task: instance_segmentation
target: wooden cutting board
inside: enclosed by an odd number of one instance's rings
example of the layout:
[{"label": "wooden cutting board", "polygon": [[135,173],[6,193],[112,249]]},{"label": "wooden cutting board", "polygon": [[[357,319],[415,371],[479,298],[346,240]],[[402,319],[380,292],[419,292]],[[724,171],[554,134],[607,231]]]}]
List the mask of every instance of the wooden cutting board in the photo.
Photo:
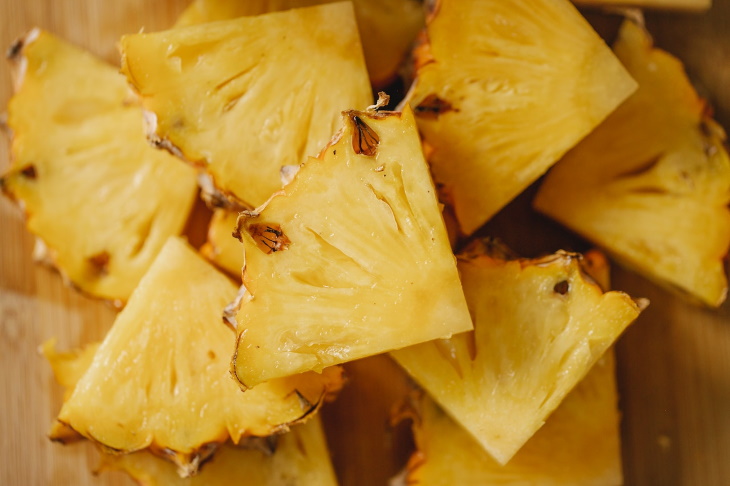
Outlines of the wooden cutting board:
[{"label": "wooden cutting board", "polygon": [[[614,267],[614,287],[651,300],[651,305],[618,343],[618,374],[621,398],[624,465],[627,485],[730,485],[730,304],[714,311],[691,307],[638,276]],[[60,350],[101,339],[112,323],[115,312],[105,304],[82,296],[65,286],[57,274],[31,261],[33,238],[25,231],[21,212],[5,198],[0,198],[0,484],[10,486],[43,485],[128,485],[133,483],[120,473],[91,474],[98,457],[89,445],[62,446],[49,443],[45,434],[60,405],[61,391],[36,348],[49,337],[57,337]],[[404,464],[411,446],[406,427],[390,428],[387,422],[390,409],[408,388],[408,380],[388,358],[380,356],[347,365],[350,383],[337,402],[324,410],[325,423],[336,469],[342,485],[381,485]],[[144,28],[150,32],[168,27],[185,6],[187,0],[145,1],[63,0],[5,0],[0,3],[0,46],[9,46],[12,40],[34,26],[41,26],[113,63],[119,62],[115,44],[120,35]],[[653,14],[647,21],[659,44],[682,58],[701,91],[715,105],[719,121],[730,128],[730,0],[717,0],[709,15]],[[586,245],[556,226],[529,211],[530,190],[497,217],[488,229],[526,256],[565,247],[580,249]],[[6,64],[0,67],[0,105],[5,106],[12,90]],[[191,240],[199,244],[207,215],[200,207],[192,225]],[[0,139],[0,172],[8,167],[6,138]],[[524,236],[542,234],[540,239]]]}]

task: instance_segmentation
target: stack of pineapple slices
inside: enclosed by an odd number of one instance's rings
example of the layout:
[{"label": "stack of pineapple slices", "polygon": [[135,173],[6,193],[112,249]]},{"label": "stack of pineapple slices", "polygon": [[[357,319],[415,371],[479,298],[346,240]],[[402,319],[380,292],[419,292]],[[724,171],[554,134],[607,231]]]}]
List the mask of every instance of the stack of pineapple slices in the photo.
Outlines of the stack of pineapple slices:
[{"label": "stack of pineapple slices", "polygon": [[[363,58],[357,31],[370,32],[375,17],[395,6],[381,2],[336,3],[305,1],[251,3],[196,0],[171,31],[122,38],[122,70],[143,108],[148,136],[155,145],[198,167],[205,199],[216,208],[202,254],[243,282],[241,291],[179,238],[194,196],[194,170],[144,143],[141,112],[117,72],[44,32],[34,31],[11,49],[17,88],[7,123],[14,132],[12,169],[2,180],[4,190],[27,208],[29,228],[40,237],[55,265],[83,291],[127,305],[102,343],[74,353],[57,353],[49,342],[43,348],[67,394],[50,436],[63,442],[86,438],[102,447],[104,469],[122,469],[143,484],[229,484],[244,476],[257,484],[336,484],[316,410],[342,387],[341,363],[388,351],[430,395],[416,406],[415,436],[420,452],[411,459],[408,484],[481,484],[538,481],[542,484],[615,484],[621,480],[611,346],[647,303],[597,284],[581,256],[564,252],[537,259],[515,259],[493,243],[476,240],[455,259],[427,161],[444,200],[455,212],[462,235],[469,235],[568,152],[547,178],[534,205],[592,239],[632,265],[712,306],[723,301],[726,285],[720,264],[730,241],[730,167],[721,130],[709,118],[675,61],[653,49],[643,28],[625,23],[614,55],[567,0],[466,2],[442,0],[433,5],[415,56],[416,79],[401,112],[382,111],[385,96],[368,109],[371,85],[389,79],[423,18],[411,0],[396,2],[403,15],[389,45],[401,45],[381,60],[368,46]],[[677,238],[652,239],[648,216],[692,220]],[[568,475],[576,455],[600,436],[606,445]],[[263,443],[253,439],[287,431],[292,432],[263,442],[277,451],[269,456],[240,447]],[[640,222],[630,233],[615,216]],[[255,15],[315,3],[326,5]],[[487,23],[469,10],[489,11]],[[222,323],[224,307],[233,330]]]}]

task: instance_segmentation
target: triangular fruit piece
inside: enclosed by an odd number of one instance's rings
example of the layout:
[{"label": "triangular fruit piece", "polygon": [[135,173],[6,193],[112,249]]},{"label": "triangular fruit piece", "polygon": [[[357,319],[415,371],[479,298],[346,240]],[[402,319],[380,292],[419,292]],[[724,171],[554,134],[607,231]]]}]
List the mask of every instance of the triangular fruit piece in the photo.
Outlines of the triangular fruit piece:
[{"label": "triangular fruit piece", "polygon": [[417,451],[409,462],[406,484],[436,486],[497,484],[505,486],[535,484],[543,486],[614,486],[622,484],[619,420],[613,351],[609,350],[593,367],[584,379],[573,390],[549,418],[545,424],[506,465],[501,465],[488,455],[468,433],[426,396],[422,400],[413,426]]},{"label": "triangular fruit piece", "polygon": [[244,394],[229,374],[230,357],[235,339],[233,332],[221,322],[222,309],[236,296],[236,286],[180,240],[171,238],[142,280],[97,351],[91,364],[60,411],[58,420],[82,435],[97,442],[107,450],[125,453],[147,449],[178,464],[182,475],[194,474],[201,461],[229,438],[236,444],[244,435],[264,436],[287,430],[289,425],[304,420],[314,412],[328,394],[338,390],[341,384],[341,370],[335,368],[270,382]]},{"label": "triangular fruit piece", "polygon": [[593,129],[635,89],[635,84],[611,51],[568,0],[537,0],[526,3],[521,0],[439,0],[427,22],[427,36],[416,52],[417,77],[408,99],[416,114],[419,128],[432,151],[429,158],[436,182],[443,186],[443,198],[452,204],[463,232],[470,234],[539,177],[568,150]]},{"label": "triangular fruit piece", "polygon": [[478,241],[459,260],[459,267],[469,307],[475,320],[475,332],[458,335],[448,340],[438,340],[394,352],[392,356],[501,464],[507,463],[541,426],[549,415],[640,312],[643,302],[637,303],[624,293],[612,291],[604,293],[582,267],[580,255],[561,252],[534,260],[526,259],[506,260],[488,255],[487,246]]},{"label": "triangular fruit piece", "polygon": [[100,471],[124,471],[141,484],[145,486],[229,486],[242,483],[248,486],[337,486],[337,482],[319,417],[317,416],[305,424],[295,426],[288,432],[277,437],[273,443],[272,450],[262,450],[225,445],[204,465],[196,476],[189,478],[180,478],[171,464],[147,452],[140,452],[124,455],[104,455]]},{"label": "triangular fruit piece", "polygon": [[384,113],[372,111],[348,111],[343,114],[345,127],[319,155],[305,164],[290,184],[256,211],[241,213],[238,230],[245,247],[244,284],[248,291],[238,314],[238,343],[233,365],[236,376],[245,388],[269,379],[365,357],[473,328],[434,189],[425,160],[411,110]]},{"label": "triangular fruit piece", "polygon": [[240,241],[232,235],[237,225],[238,212],[221,209],[216,209],[211,219],[208,230],[207,240],[201,249],[201,253],[212,262],[220,268],[240,280],[244,261],[244,250]]},{"label": "triangular fruit piece", "polygon": [[122,68],[148,113],[148,128],[152,139],[190,162],[203,167],[224,196],[250,207],[261,205],[281,186],[280,171],[283,166],[300,164],[326,144],[338,124],[340,111],[351,106],[366,106],[372,97],[351,3],[343,2],[181,28],[157,33],[128,35],[122,38]]},{"label": "triangular fruit piece", "polygon": [[[354,0],[353,5],[362,42],[365,60],[371,81],[377,87],[382,87],[395,77],[400,66],[406,57],[418,33],[424,25],[424,13],[420,0]],[[261,1],[239,0],[194,0],[181,15],[176,24],[179,27],[246,16],[260,15],[264,13],[320,4],[332,3],[341,0],[267,0]]]},{"label": "triangular fruit piece", "polygon": [[678,60],[667,53],[653,47],[648,33],[632,21],[624,21],[615,48],[616,54],[639,83],[640,89],[631,97],[594,132],[564,157],[547,176],[534,201],[535,208],[606,249],[618,261],[652,279],[709,306],[718,306],[725,300],[727,290],[724,259],[730,245],[730,159],[723,145],[725,134],[710,117],[707,105],[697,95]]},{"label": "triangular fruit piece", "polygon": [[9,52],[16,93],[9,103],[7,124],[12,132],[12,166],[0,182],[5,193],[17,200],[26,213],[28,229],[39,237],[38,257],[57,267],[63,275],[84,292],[121,303],[127,299],[169,236],[182,232],[196,195],[195,172],[171,156],[149,146],[144,134],[142,110],[126,102],[128,90],[125,78],[113,67],[44,31],[36,29],[14,44]]}]

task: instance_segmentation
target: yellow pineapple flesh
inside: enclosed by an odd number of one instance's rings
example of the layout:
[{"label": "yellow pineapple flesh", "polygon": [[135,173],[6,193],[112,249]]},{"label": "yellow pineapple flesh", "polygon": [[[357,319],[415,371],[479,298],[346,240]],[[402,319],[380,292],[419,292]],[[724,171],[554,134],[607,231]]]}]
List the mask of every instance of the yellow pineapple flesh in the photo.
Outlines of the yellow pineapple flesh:
[{"label": "yellow pineapple flesh", "polygon": [[712,4],[712,0],[573,0],[578,6],[605,7],[639,7],[653,9],[690,11],[703,11],[709,9]]},{"label": "yellow pineapple flesh", "polygon": [[635,84],[610,50],[568,0],[538,0],[527,3],[519,0],[439,0],[427,21],[426,36],[416,52],[416,79],[407,99],[416,112],[419,129],[431,151],[429,159],[436,182],[443,186],[443,198],[453,206],[462,231],[468,235],[473,232],[541,175],[567,151],[592,130],[635,89]]},{"label": "yellow pineapple flesh", "polygon": [[[418,33],[424,24],[424,11],[418,0],[354,0],[353,3],[367,67],[373,86],[382,86],[394,78],[400,65],[406,56]],[[337,0],[194,0],[178,19],[176,26],[179,27],[246,16],[258,15],[271,12],[336,2]]]},{"label": "yellow pineapple flesh", "polygon": [[283,166],[298,165],[325,145],[338,125],[340,111],[351,106],[366,106],[372,98],[352,7],[350,3],[337,3],[186,27],[157,33],[128,35],[122,38],[122,70],[140,97],[147,114],[149,134],[152,140],[188,161],[205,169],[216,187],[226,198],[252,208],[262,204],[281,186],[280,172]]},{"label": "yellow pineapple flesh", "polygon": [[343,114],[345,127],[316,159],[310,159],[287,186],[258,210],[241,213],[238,232],[245,248],[244,285],[248,290],[237,316],[239,337],[232,370],[245,388],[276,377],[348,361],[472,329],[472,325],[440,211],[411,112],[381,112],[371,111],[348,111]]},{"label": "yellow pineapple flesh", "polygon": [[122,303],[126,300],[169,236],[182,232],[196,195],[195,172],[168,154],[150,147],[144,135],[142,110],[126,102],[128,90],[125,78],[113,67],[44,31],[36,29],[17,42],[9,51],[16,93],[9,103],[7,124],[12,133],[10,170],[0,180],[3,191],[19,203],[26,213],[28,229],[39,238],[40,258],[56,266],[65,277],[85,293]]},{"label": "yellow pineapple flesh", "polygon": [[622,484],[619,420],[613,351],[609,350],[593,367],[583,380],[577,385],[548,419],[545,424],[506,465],[501,465],[488,455],[468,433],[425,395],[418,405],[419,412],[413,426],[417,450],[409,462],[407,484],[413,486],[485,485],[489,484],[510,485],[573,486],[616,486]]},{"label": "yellow pineapple flesh", "polygon": [[215,209],[209,226],[206,244],[201,249],[202,254],[217,266],[238,279],[240,280],[244,262],[243,247],[240,241],[232,235],[237,225],[238,213],[233,211],[222,209]]},{"label": "yellow pineapple flesh", "polygon": [[677,59],[653,46],[648,33],[633,22],[625,21],[615,46],[616,53],[640,85],[639,90],[598,128],[559,162],[547,176],[534,201],[534,207],[605,249],[625,265],[660,283],[709,306],[718,306],[724,301],[727,291],[724,261],[730,242],[730,160],[723,145],[725,135],[709,116],[707,106],[696,94]]},{"label": "yellow pineapple flesh", "polygon": [[78,382],[59,412],[58,421],[103,446],[105,450],[125,453],[147,449],[174,462],[183,476],[195,474],[200,463],[221,444],[230,439],[236,444],[244,436],[264,436],[287,430],[289,425],[310,418],[325,398],[341,386],[341,370],[332,367],[321,374],[311,373],[273,381],[243,394],[228,372],[235,335],[221,320],[222,309],[236,296],[236,286],[180,240],[171,238],[142,280],[97,351],[88,369]]},{"label": "yellow pineapple flesh", "polygon": [[180,478],[171,464],[146,452],[140,452],[123,455],[103,455],[100,471],[124,471],[142,486],[228,486],[236,484],[244,484],[248,486],[336,486],[337,482],[331,462],[320,420],[318,416],[305,424],[292,427],[290,431],[277,437],[273,452],[233,446],[229,444],[223,445],[209,461],[205,463],[199,474],[190,478]]},{"label": "yellow pineapple flesh", "polygon": [[477,242],[473,248],[459,258],[459,268],[468,304],[474,320],[475,331],[454,336],[449,340],[437,340],[390,353],[402,367],[501,464],[506,464],[543,424],[548,416],[641,311],[644,302],[636,302],[622,292],[604,292],[583,270],[580,255],[561,252],[538,259],[506,260],[489,254],[487,246]]}]

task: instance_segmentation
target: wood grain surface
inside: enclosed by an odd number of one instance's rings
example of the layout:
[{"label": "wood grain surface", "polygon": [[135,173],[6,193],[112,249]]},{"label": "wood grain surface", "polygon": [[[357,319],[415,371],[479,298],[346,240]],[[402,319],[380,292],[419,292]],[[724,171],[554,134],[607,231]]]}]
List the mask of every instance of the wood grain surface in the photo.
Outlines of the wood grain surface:
[{"label": "wood grain surface", "polygon": [[[691,307],[638,276],[614,267],[614,287],[651,300],[651,306],[621,339],[618,348],[624,462],[626,485],[730,485],[730,305],[715,311]],[[33,237],[25,230],[21,212],[5,197],[0,200],[0,485],[129,485],[133,482],[119,473],[91,474],[98,457],[89,445],[61,446],[50,443],[45,434],[60,405],[61,390],[52,377],[50,368],[37,351],[39,343],[56,336],[61,350],[102,338],[116,314],[108,305],[82,296],[65,286],[56,272],[32,262]],[[408,388],[408,379],[387,357],[379,356],[347,365],[350,382],[337,402],[324,408],[325,424],[337,473],[343,485],[383,485],[404,463],[411,446],[406,427],[391,428],[387,423],[390,410]],[[113,63],[119,62],[115,43],[122,34],[141,30],[155,31],[169,26],[184,7],[187,0],[144,1],[140,0],[3,0],[0,4],[0,45],[6,46],[33,26],[41,26]],[[715,105],[718,121],[730,128],[730,0],[717,0],[709,14],[651,14],[647,22],[659,45],[680,56],[705,97]],[[561,248],[583,250],[585,243],[528,210],[532,189],[499,214],[484,231],[501,237],[526,257]],[[0,106],[4,107],[12,92],[6,64],[0,68]],[[199,241],[208,214],[199,208],[190,229],[192,242]],[[0,138],[0,173],[8,167],[7,138]]]}]

